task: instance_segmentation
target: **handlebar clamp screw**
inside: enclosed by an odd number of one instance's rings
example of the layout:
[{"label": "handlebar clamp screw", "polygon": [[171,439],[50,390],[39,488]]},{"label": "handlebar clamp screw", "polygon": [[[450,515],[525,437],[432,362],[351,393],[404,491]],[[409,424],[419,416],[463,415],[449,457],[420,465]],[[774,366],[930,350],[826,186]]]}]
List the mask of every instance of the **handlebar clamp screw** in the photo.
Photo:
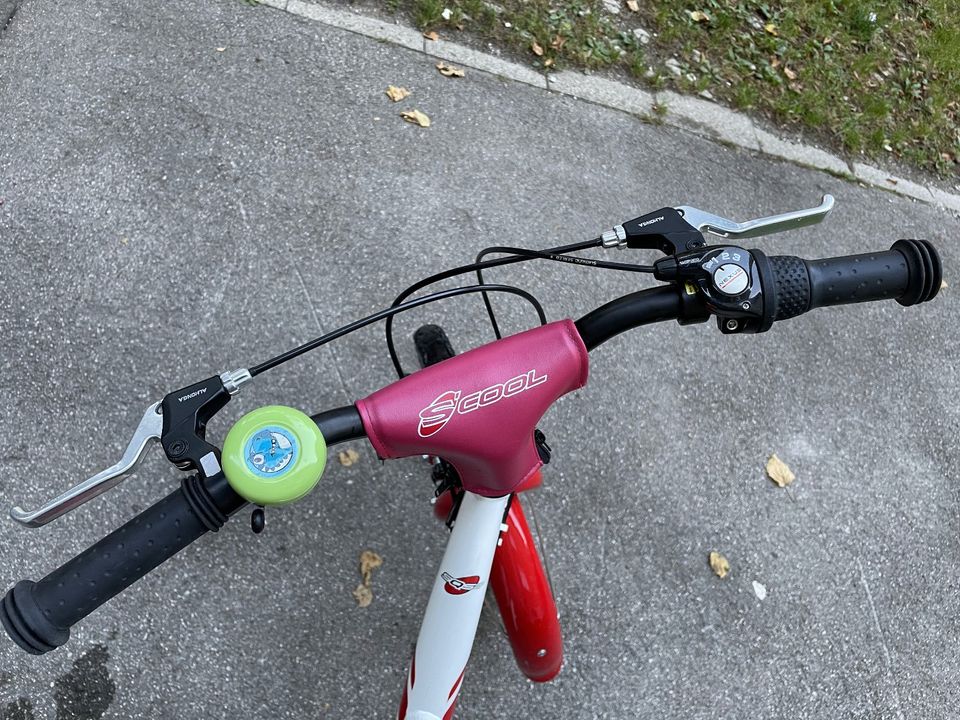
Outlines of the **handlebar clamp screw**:
[{"label": "handlebar clamp screw", "polygon": [[750,302],[748,301],[744,301],[741,305],[742,309],[745,310],[749,310],[750,306]]},{"label": "handlebar clamp screw", "polygon": [[732,331],[737,329],[739,325],[738,321],[734,319],[729,319],[726,323],[726,328]]}]

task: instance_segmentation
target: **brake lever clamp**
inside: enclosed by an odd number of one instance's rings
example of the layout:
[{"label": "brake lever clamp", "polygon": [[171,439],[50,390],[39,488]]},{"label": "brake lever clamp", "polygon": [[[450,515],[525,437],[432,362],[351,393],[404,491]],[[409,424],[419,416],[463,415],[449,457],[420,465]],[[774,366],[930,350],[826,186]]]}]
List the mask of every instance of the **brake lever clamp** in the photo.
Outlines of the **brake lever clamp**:
[{"label": "brake lever clamp", "polygon": [[161,445],[168,460],[182,470],[196,470],[206,477],[211,477],[221,472],[220,450],[205,440],[206,423],[222,409],[243,384],[251,379],[250,372],[244,368],[212,377],[168,394],[161,401],[163,424],[161,435]]},{"label": "brake lever clamp", "polygon": [[740,223],[688,206],[666,207],[636,218],[603,233],[600,240],[604,248],[656,249],[669,256],[690,251],[706,246],[703,233],[709,233],[727,239],[752,238],[820,223],[834,207],[834,197],[825,193],[819,206],[751,220]]}]

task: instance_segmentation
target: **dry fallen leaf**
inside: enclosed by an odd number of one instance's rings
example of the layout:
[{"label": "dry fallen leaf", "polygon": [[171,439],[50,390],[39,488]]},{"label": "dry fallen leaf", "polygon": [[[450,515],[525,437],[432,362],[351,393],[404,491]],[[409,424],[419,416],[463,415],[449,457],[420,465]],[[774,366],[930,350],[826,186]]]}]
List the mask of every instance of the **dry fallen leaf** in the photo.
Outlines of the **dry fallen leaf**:
[{"label": "dry fallen leaf", "polygon": [[784,65],[783,71],[786,77],[791,81],[796,80],[797,76],[796,72],[785,66]]},{"label": "dry fallen leaf", "polygon": [[359,607],[363,608],[367,607],[372,603],[373,595],[370,588],[360,583],[352,593]]},{"label": "dry fallen leaf", "polygon": [[689,11],[689,15],[692,20],[696,22],[706,22],[710,20],[709,16],[705,12],[701,11]]},{"label": "dry fallen leaf", "polygon": [[723,578],[730,572],[730,565],[727,559],[721,554],[715,551],[711,551],[709,554],[709,564],[718,577]]},{"label": "dry fallen leaf", "polygon": [[416,124],[423,128],[430,127],[431,122],[428,116],[418,110],[414,110],[410,111],[404,111],[400,113],[401,117],[405,120],[410,123]]},{"label": "dry fallen leaf", "polygon": [[555,62],[553,58],[548,58],[543,61],[544,67],[548,68],[553,66]]},{"label": "dry fallen leaf", "polygon": [[946,280],[942,280],[941,283],[940,289],[942,290],[947,288],[948,286]]},{"label": "dry fallen leaf", "polygon": [[218,52],[224,52],[226,49],[226,47],[217,47],[216,50]]},{"label": "dry fallen leaf", "polygon": [[531,44],[531,51],[538,57],[543,55],[544,51],[543,47],[535,41]]},{"label": "dry fallen leaf", "polygon": [[778,27],[775,23],[769,22],[764,25],[764,30],[769,34],[775,36],[779,36],[779,31]]},{"label": "dry fallen leaf", "polygon": [[382,566],[383,560],[381,556],[372,550],[366,550],[361,553],[360,560],[360,571],[365,585],[370,585],[372,570]]},{"label": "dry fallen leaf", "polygon": [[772,481],[782,488],[793,483],[796,478],[794,474],[786,464],[774,453],[768,460],[765,468],[768,475]]},{"label": "dry fallen leaf", "polygon": [[639,12],[639,5],[637,0],[626,0],[626,5],[630,11],[635,12]]},{"label": "dry fallen leaf", "polygon": [[454,66],[448,65],[445,63],[441,62],[436,65],[436,67],[441,74],[447,77],[464,77],[464,70],[461,69]]},{"label": "dry fallen leaf", "polygon": [[561,49],[564,44],[566,40],[565,36],[557,35],[550,44],[555,49]]},{"label": "dry fallen leaf", "polygon": [[359,607],[367,607],[372,603],[373,595],[371,588],[372,571],[383,564],[383,559],[376,552],[369,550],[364,550],[360,556],[359,568],[362,576],[362,581],[352,593]]},{"label": "dry fallen leaf", "polygon": [[411,93],[407,88],[390,85],[385,92],[393,102],[398,102],[409,96]]},{"label": "dry fallen leaf", "polygon": [[439,36],[436,31],[424,32],[423,35],[424,37],[432,41],[436,41],[439,40]]},{"label": "dry fallen leaf", "polygon": [[348,467],[352,465],[358,461],[360,457],[359,453],[355,449],[349,448],[338,453],[338,459],[341,465]]}]

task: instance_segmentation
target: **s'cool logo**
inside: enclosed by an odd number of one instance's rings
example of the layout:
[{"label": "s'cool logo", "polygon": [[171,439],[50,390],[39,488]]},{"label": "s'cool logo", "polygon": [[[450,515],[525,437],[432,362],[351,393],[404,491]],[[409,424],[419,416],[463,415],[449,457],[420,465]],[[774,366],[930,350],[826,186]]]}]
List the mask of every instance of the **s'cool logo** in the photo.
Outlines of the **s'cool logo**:
[{"label": "s'cool logo", "polygon": [[480,577],[477,575],[456,578],[449,573],[444,571],[441,576],[444,581],[444,589],[448,594],[457,595],[462,595],[474,589],[480,585]]},{"label": "s'cool logo", "polygon": [[519,394],[547,381],[548,375],[538,376],[535,368],[506,381],[461,397],[461,390],[448,390],[441,394],[431,403],[420,411],[418,433],[421,437],[428,438],[440,431],[451,419],[456,414],[465,414],[495,403],[505,398]]}]

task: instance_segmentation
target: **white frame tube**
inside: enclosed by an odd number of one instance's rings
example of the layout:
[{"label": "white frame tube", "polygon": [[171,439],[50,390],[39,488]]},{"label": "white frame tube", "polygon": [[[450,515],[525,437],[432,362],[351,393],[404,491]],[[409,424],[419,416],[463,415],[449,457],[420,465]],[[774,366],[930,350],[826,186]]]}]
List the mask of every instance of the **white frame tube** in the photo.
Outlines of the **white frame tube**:
[{"label": "white frame tube", "polygon": [[465,491],[427,606],[405,687],[406,711],[398,720],[437,720],[448,717],[462,685],[464,672],[472,647],[489,579],[492,563],[509,497],[489,498]]}]

